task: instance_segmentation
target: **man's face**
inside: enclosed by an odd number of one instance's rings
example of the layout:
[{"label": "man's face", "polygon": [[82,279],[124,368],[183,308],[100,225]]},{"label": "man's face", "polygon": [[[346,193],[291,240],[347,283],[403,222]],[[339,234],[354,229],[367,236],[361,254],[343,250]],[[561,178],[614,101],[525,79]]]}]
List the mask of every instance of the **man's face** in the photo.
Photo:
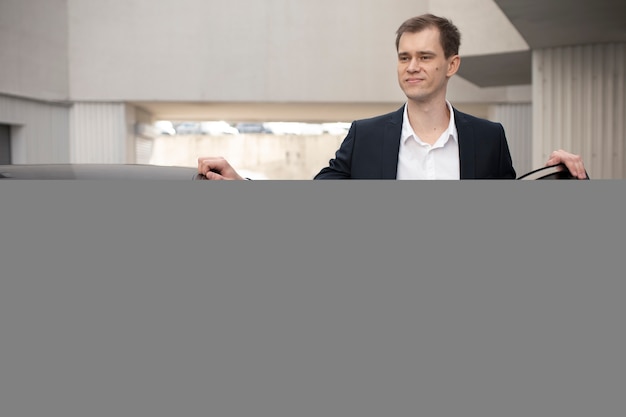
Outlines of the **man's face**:
[{"label": "man's face", "polygon": [[427,28],[417,33],[404,33],[399,40],[398,51],[398,79],[400,87],[409,99],[420,102],[426,102],[434,98],[445,98],[447,80],[456,72],[460,59],[457,54],[446,59],[440,41],[438,28]]}]

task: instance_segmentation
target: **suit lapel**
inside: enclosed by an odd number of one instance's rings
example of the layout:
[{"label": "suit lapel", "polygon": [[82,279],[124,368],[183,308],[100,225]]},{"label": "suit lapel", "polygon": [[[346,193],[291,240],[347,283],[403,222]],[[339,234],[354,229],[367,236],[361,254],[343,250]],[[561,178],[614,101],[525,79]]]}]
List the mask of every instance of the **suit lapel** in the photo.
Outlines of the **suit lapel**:
[{"label": "suit lapel", "polygon": [[396,179],[397,174],[398,158],[400,142],[402,130],[402,122],[404,110],[404,105],[399,110],[391,114],[384,128],[384,133],[382,143],[382,179]]},{"label": "suit lapel", "polygon": [[460,179],[473,179],[476,177],[475,170],[476,170],[475,163],[476,141],[474,130],[464,114],[454,109],[454,113],[458,136],[460,165]]}]

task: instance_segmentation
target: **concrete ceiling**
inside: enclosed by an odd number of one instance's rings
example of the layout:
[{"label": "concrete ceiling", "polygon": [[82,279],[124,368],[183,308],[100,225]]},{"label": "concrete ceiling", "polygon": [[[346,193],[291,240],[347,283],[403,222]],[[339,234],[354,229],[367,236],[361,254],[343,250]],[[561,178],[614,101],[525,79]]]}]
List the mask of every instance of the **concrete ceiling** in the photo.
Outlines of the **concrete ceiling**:
[{"label": "concrete ceiling", "polygon": [[458,73],[462,77],[476,85],[482,87],[488,87],[531,84],[531,76],[532,72],[530,51],[520,51],[520,52],[464,57],[462,57]]},{"label": "concrete ceiling", "polygon": [[[528,44],[531,50],[536,49],[600,43],[626,42],[626,1],[622,0],[494,0]],[[531,84],[531,52],[509,53],[464,57],[458,74],[475,85],[482,87],[527,84]]]},{"label": "concrete ceiling", "polygon": [[[356,119],[365,118],[397,110],[404,102],[382,104],[366,103],[221,103],[186,102],[161,102],[138,101],[129,103],[148,113],[155,120],[167,120],[175,122],[190,121],[224,120],[228,122],[266,122],[271,121],[320,123],[331,122],[350,122]],[[477,103],[456,103],[455,106],[460,110],[484,118],[488,118],[488,105]]]},{"label": "concrete ceiling", "polygon": [[130,104],[144,110],[156,120],[168,120],[176,122],[187,121],[224,120],[230,122],[266,122],[270,121],[287,122],[291,121],[316,123],[331,122],[349,122],[357,118],[363,118],[396,110],[401,106],[402,102],[385,104],[351,103],[279,103],[223,102],[219,103],[191,102],[161,102],[137,101]]},{"label": "concrete ceiling", "polygon": [[626,42],[626,2],[622,0],[494,0],[532,49],[556,47],[573,45],[614,42]]}]

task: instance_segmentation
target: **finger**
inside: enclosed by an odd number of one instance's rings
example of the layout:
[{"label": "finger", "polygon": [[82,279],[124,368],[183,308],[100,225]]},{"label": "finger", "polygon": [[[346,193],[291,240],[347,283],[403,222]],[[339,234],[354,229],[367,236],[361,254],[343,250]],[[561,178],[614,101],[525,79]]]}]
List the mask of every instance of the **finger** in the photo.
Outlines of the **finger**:
[{"label": "finger", "polygon": [[208,163],[209,159],[207,158],[198,158],[198,172],[202,174],[205,174],[207,170],[211,169],[209,168],[208,167]]},{"label": "finger", "polygon": [[549,156],[548,161],[547,159],[546,166],[548,166],[555,165],[563,161],[559,152],[560,151],[553,151]]},{"label": "finger", "polygon": [[210,170],[214,170],[219,171],[223,170],[224,162],[225,162],[224,158],[218,157],[202,157],[198,159],[198,167],[200,172],[203,173]]},{"label": "finger", "polygon": [[208,173],[212,171],[216,173],[222,173],[224,168],[223,165],[223,159],[215,158],[205,158],[199,165],[199,172],[206,175]]},{"label": "finger", "polygon": [[204,174],[207,179],[210,180],[224,180],[224,177],[218,173],[213,171],[209,171]]},{"label": "finger", "polygon": [[570,171],[571,175],[579,179],[585,179],[586,175],[584,167],[582,163],[582,162],[575,160],[571,161],[567,160],[565,164],[569,171]]},{"label": "finger", "polygon": [[206,170],[206,166],[207,162],[212,158],[206,157],[199,157],[197,161],[198,163],[198,170],[200,173],[204,173],[203,169],[204,170]]},{"label": "finger", "polygon": [[585,170],[581,158],[577,156],[572,156],[570,162],[569,160],[571,168],[569,168],[572,175],[582,180],[585,176]]},{"label": "finger", "polygon": [[586,171],[582,163],[579,163],[577,169],[577,178],[580,179],[586,179],[587,177]]},{"label": "finger", "polygon": [[587,178],[587,174],[583,163],[581,158],[578,158],[577,163],[577,177],[580,179],[585,179]]},{"label": "finger", "polygon": [[545,165],[546,166],[551,166],[559,164],[561,162],[562,162],[560,158],[557,156],[551,156],[547,161]]},{"label": "finger", "polygon": [[569,162],[566,162],[565,164],[568,170],[572,176],[577,178],[579,177],[578,172],[577,166]]},{"label": "finger", "polygon": [[202,174],[206,175],[207,172],[211,170],[210,164],[205,160],[198,164],[198,172]]}]

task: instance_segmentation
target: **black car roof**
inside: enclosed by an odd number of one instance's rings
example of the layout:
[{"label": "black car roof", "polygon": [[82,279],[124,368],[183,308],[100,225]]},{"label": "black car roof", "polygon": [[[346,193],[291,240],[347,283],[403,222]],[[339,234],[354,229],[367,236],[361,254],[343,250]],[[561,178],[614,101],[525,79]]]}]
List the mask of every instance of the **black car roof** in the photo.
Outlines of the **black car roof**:
[{"label": "black car roof", "polygon": [[12,165],[0,165],[0,179],[59,180],[104,179],[146,179],[169,180],[188,180],[195,179],[197,175],[197,169],[193,167],[146,165],[137,164],[16,164]]}]

